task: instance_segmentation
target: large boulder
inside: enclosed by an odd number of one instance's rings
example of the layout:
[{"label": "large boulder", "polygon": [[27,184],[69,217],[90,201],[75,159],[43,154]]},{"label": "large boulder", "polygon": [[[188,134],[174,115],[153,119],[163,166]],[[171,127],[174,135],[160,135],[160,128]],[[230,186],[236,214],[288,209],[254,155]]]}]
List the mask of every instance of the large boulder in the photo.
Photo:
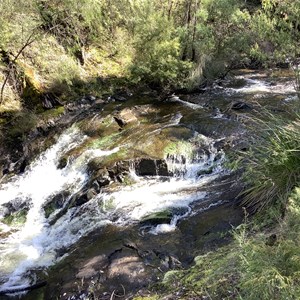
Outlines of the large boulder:
[{"label": "large boulder", "polygon": [[136,123],[138,122],[138,119],[135,110],[130,108],[125,108],[114,115],[114,118],[120,127],[123,127],[129,124]]},{"label": "large boulder", "polygon": [[169,176],[169,173],[166,161],[162,159],[141,158],[141,159],[135,161],[134,165],[135,167],[136,174],[140,176]]}]

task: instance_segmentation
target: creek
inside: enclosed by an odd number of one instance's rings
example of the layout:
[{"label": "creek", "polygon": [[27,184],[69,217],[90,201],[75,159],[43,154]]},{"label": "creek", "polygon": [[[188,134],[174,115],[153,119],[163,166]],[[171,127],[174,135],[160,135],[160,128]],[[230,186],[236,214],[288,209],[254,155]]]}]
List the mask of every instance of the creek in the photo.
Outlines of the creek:
[{"label": "creek", "polygon": [[[4,291],[8,298],[40,299],[78,299],[70,297],[89,295],[92,289],[104,295],[123,286],[128,292],[140,290],[150,283],[160,280],[163,272],[189,265],[196,253],[218,246],[226,242],[226,238],[220,238],[220,232],[225,232],[242,220],[242,211],[231,206],[242,188],[237,175],[230,172],[226,164],[226,156],[230,151],[248,148],[247,119],[256,114],[263,107],[273,111],[287,112],[293,102],[298,101],[289,75],[248,72],[244,71],[200,94],[172,96],[163,102],[157,100],[151,95],[136,96],[123,103],[111,102],[98,109],[93,107],[85,118],[72,124],[56,138],[56,142],[32,161],[23,173],[6,178],[0,185],[0,293]],[[9,294],[13,290],[25,288],[45,279],[49,283],[42,290],[29,293]]]}]

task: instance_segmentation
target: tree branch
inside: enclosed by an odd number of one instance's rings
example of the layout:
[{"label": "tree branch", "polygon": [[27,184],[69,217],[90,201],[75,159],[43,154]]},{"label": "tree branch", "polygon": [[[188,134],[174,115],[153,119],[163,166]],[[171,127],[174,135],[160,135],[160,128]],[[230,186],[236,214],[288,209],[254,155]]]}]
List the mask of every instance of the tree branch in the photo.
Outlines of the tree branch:
[{"label": "tree branch", "polygon": [[5,86],[7,83],[12,70],[12,68],[15,63],[19,57],[25,49],[27,47],[32,44],[35,40],[35,38],[33,38],[35,33],[35,31],[34,29],[30,35],[29,35],[24,44],[20,49],[15,56],[11,62],[10,60],[8,67],[8,71],[2,85],[0,93],[0,107],[2,103],[4,96],[4,90]]}]

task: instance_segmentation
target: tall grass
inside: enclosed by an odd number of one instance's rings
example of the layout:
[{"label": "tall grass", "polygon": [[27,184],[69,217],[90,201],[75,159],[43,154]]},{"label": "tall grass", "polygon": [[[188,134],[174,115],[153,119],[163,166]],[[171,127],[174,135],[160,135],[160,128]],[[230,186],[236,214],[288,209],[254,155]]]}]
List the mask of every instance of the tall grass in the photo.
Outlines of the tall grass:
[{"label": "tall grass", "polygon": [[[234,239],[230,244],[215,251],[204,254],[195,258],[195,265],[186,270],[174,271],[167,273],[164,278],[162,291],[166,294],[180,295],[180,299],[209,299],[213,300],[226,299],[251,300],[291,300],[300,299],[300,251],[300,188],[295,188],[288,200],[288,204],[285,218],[275,225],[262,231],[261,216],[250,219],[245,217],[244,223],[233,230]],[[277,235],[273,243],[268,243],[270,236]],[[161,295],[160,299],[164,299]]]},{"label": "tall grass", "polygon": [[271,115],[268,121],[256,120],[256,137],[255,142],[250,151],[241,153],[240,159],[245,169],[244,177],[247,187],[242,194],[242,205],[246,206],[250,212],[255,212],[261,210],[269,205],[279,204],[285,207],[288,197],[295,186],[300,183],[300,119],[298,115],[293,121],[285,121],[280,118]]}]

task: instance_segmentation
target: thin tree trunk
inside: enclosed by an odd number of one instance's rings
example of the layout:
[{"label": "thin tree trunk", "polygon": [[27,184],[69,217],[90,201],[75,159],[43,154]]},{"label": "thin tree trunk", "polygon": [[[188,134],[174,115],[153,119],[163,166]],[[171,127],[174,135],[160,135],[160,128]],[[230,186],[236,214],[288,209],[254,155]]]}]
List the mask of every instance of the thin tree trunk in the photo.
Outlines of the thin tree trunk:
[{"label": "thin tree trunk", "polygon": [[192,1],[194,0],[189,0],[187,4],[186,16],[185,20],[187,32],[187,38],[185,42],[185,45],[182,56],[182,60],[185,61],[187,59],[188,55],[188,50],[190,38],[190,29],[191,15],[191,11]]},{"label": "thin tree trunk", "polygon": [[168,11],[168,19],[170,20],[171,19],[172,9],[173,4],[173,0],[169,0]]},{"label": "thin tree trunk", "polygon": [[29,36],[24,44],[20,49],[13,59],[13,60],[9,62],[8,69],[8,71],[1,88],[0,95],[0,107],[2,103],[3,102],[4,90],[5,86],[7,83],[14,65],[17,60],[24,50],[27,47],[33,43],[35,39],[33,37],[35,33],[35,31],[33,31]]},{"label": "thin tree trunk", "polygon": [[195,61],[196,55],[195,43],[196,37],[197,18],[198,3],[198,0],[196,0],[195,5],[194,19],[193,30],[192,41],[191,45],[192,49],[192,53],[191,60],[194,61]]}]

